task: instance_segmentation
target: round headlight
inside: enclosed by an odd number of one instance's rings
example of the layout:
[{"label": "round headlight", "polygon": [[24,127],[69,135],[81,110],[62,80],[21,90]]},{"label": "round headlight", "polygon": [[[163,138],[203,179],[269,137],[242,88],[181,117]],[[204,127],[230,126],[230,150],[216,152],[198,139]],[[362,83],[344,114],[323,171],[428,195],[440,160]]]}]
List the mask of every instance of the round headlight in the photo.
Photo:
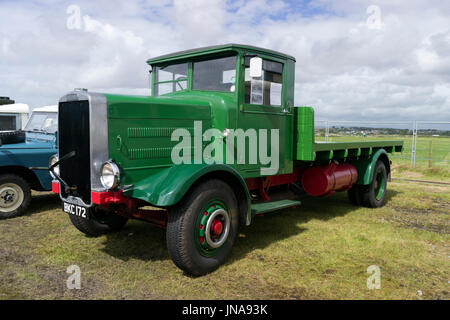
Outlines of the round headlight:
[{"label": "round headlight", "polygon": [[101,174],[100,179],[103,186],[107,189],[113,189],[118,186],[119,181],[120,173],[119,167],[113,162],[111,161],[107,161],[102,165],[101,170]]},{"label": "round headlight", "polygon": [[[58,161],[58,156],[56,155],[54,155],[50,157],[49,163],[49,167],[50,167]],[[59,164],[57,166],[53,168],[53,170],[56,174],[56,175],[60,176]],[[55,176],[51,170],[50,172],[51,175],[54,179],[55,177]]]}]

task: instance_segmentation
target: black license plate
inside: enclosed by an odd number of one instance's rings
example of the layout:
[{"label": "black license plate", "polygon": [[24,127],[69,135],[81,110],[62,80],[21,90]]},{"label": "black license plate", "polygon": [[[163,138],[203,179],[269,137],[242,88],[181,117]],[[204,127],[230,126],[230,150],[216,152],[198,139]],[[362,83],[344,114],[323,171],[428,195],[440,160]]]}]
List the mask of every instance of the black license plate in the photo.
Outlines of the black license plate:
[{"label": "black license plate", "polygon": [[85,207],[69,203],[63,202],[63,211],[69,214],[71,214],[80,217],[80,218],[89,219],[89,209]]}]

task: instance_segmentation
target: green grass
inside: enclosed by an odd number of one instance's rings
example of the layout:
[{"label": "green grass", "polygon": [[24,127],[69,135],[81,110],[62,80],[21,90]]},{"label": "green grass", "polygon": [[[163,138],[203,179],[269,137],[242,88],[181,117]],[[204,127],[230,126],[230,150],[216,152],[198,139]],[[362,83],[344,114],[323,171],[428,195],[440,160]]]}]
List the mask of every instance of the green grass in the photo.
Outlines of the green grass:
[{"label": "green grass", "polygon": [[[304,198],[300,207],[256,217],[250,227],[242,227],[230,257],[222,267],[212,274],[197,279],[187,276],[170,261],[165,244],[165,231],[140,221],[130,221],[121,232],[94,238],[85,237],[72,226],[67,216],[61,212],[59,199],[51,195],[35,195],[29,215],[0,222],[0,299],[253,299],[449,299],[450,193],[450,187],[398,182],[391,182],[389,186],[387,206],[376,210],[354,207],[349,204],[345,192],[324,199]],[[73,264],[80,266],[82,273],[82,290],[66,290],[66,268]],[[381,268],[381,290],[369,290],[366,285],[368,275],[366,271],[371,264]]]}]

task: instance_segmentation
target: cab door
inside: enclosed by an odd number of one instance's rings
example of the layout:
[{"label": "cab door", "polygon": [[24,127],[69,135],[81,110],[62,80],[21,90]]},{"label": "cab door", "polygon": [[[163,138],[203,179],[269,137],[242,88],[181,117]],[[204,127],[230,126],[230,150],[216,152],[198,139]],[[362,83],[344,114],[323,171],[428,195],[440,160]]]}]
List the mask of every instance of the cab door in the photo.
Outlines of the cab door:
[{"label": "cab door", "polygon": [[[291,173],[293,165],[292,159],[293,115],[292,101],[286,99],[287,95],[288,82],[286,61],[258,54],[258,58],[262,59],[262,69],[259,77],[252,77],[250,73],[250,61],[255,55],[246,55],[241,58],[240,94],[237,127],[248,133],[247,138],[247,149],[245,161],[237,158],[237,168],[245,178],[280,174]],[[253,153],[255,149],[252,132],[257,132],[257,163],[254,163],[255,157]],[[264,134],[267,134],[267,152],[261,149],[264,143]],[[270,157],[264,159],[264,153]],[[266,163],[269,158],[270,163]],[[278,131],[278,139],[276,137]]]}]

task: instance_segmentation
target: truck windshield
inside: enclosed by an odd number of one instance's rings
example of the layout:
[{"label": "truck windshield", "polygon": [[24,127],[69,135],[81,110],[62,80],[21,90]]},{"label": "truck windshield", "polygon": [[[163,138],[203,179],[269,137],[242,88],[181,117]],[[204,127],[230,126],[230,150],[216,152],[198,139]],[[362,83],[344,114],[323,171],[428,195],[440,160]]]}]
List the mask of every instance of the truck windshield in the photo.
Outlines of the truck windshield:
[{"label": "truck windshield", "polygon": [[236,70],[236,56],[232,56],[223,58],[194,62],[193,67],[193,89],[196,90],[220,91],[229,92],[235,92]]},{"label": "truck windshield", "polygon": [[25,128],[25,131],[36,131],[50,133],[55,133],[57,130],[57,113],[53,112],[33,112]]},{"label": "truck windshield", "polygon": [[188,63],[183,63],[181,64],[175,64],[162,67],[155,67],[155,74],[154,95],[156,96],[183,90],[187,89],[187,79]]}]

